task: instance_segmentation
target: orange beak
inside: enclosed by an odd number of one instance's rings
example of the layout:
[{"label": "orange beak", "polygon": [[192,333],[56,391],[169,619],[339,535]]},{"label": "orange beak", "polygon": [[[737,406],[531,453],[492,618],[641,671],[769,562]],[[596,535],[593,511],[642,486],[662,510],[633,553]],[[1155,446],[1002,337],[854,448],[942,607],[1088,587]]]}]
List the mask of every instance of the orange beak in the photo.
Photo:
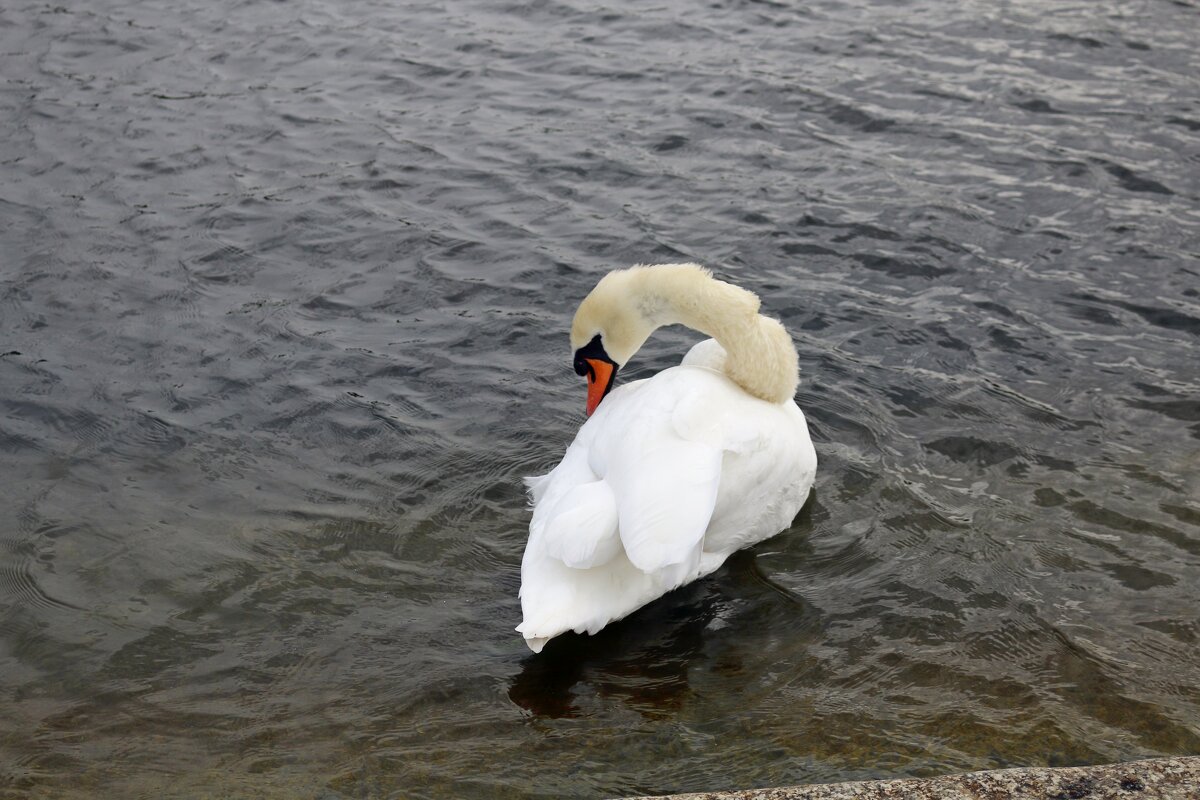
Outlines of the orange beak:
[{"label": "orange beak", "polygon": [[591,416],[609,390],[614,376],[614,367],[611,363],[597,359],[585,359],[589,367],[587,374],[588,386],[586,412],[587,416]]}]

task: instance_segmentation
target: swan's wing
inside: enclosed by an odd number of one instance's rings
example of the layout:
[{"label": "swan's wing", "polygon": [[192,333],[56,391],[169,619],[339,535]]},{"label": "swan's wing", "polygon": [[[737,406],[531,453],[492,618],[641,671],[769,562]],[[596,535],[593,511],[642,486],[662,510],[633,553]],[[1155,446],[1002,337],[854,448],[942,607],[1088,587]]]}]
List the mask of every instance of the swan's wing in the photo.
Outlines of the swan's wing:
[{"label": "swan's wing", "polygon": [[629,560],[644,573],[675,567],[681,579],[699,559],[703,538],[715,507],[720,479],[722,453],[719,449],[697,442],[690,442],[680,438],[669,427],[623,456],[621,468],[609,477],[616,492],[620,538]]},{"label": "swan's wing", "polygon": [[536,506],[544,495],[551,476],[551,474],[525,477],[524,481],[531,505]]},{"label": "swan's wing", "polygon": [[543,476],[525,478],[533,510],[530,526],[530,541],[540,546],[545,533],[546,526],[563,497],[576,486],[597,481],[597,475],[589,468],[587,447],[581,445],[577,439],[568,448],[559,464],[549,473]]},{"label": "swan's wing", "polygon": [[546,476],[526,479],[534,509],[531,521],[529,546],[573,568],[584,569],[604,564],[619,552],[620,542],[617,532],[617,511],[611,488],[594,473],[588,465],[587,438],[579,437],[568,449],[559,465]]},{"label": "swan's wing", "polygon": [[587,483],[578,484],[565,493],[552,511],[545,527],[545,550],[548,555],[575,569],[587,569],[605,564],[618,554],[622,543],[618,535],[618,514],[614,496],[609,484],[601,479]]}]

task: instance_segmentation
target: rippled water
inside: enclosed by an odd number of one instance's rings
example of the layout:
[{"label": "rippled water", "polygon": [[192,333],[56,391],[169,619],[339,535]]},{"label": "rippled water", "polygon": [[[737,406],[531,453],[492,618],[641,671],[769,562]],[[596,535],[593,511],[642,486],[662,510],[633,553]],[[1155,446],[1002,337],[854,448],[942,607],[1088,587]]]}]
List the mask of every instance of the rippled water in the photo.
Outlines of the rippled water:
[{"label": "rippled water", "polygon": [[[104,0],[60,6],[16,0],[0,13],[0,790],[73,796],[597,797],[1200,753],[1200,20],[1195,2],[739,2],[641,4],[222,0]],[[582,420],[583,387],[570,368],[566,329],[575,305],[604,270],[633,262],[697,260],[756,292],[795,334],[803,368],[801,394],[822,462],[814,499],[789,530],[596,637],[568,637],[534,658],[512,630],[527,516],[520,478],[552,466]],[[694,336],[673,329],[651,341],[629,379],[674,363]]]}]

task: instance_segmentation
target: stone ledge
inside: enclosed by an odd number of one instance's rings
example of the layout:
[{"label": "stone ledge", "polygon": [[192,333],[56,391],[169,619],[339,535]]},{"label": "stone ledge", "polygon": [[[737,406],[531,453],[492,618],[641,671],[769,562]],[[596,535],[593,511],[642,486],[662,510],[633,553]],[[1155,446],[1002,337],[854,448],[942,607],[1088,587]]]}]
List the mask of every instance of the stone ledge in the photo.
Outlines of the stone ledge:
[{"label": "stone ledge", "polygon": [[1020,768],[983,771],[925,779],[901,779],[659,796],[659,800],[818,800],[1200,800],[1200,757],[1179,757],[1136,761],[1086,767],[1054,768]]}]

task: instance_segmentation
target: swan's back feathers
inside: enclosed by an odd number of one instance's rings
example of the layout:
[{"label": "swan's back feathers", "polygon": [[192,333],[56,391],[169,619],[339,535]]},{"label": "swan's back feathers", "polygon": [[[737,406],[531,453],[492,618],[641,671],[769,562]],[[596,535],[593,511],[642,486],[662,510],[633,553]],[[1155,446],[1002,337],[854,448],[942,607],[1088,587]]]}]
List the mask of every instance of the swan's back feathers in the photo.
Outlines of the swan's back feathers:
[{"label": "swan's back feathers", "polygon": [[720,373],[724,372],[724,368],[727,358],[727,354],[724,348],[713,338],[707,338],[693,345],[685,355],[681,362],[681,366],[694,366],[707,368]]}]

